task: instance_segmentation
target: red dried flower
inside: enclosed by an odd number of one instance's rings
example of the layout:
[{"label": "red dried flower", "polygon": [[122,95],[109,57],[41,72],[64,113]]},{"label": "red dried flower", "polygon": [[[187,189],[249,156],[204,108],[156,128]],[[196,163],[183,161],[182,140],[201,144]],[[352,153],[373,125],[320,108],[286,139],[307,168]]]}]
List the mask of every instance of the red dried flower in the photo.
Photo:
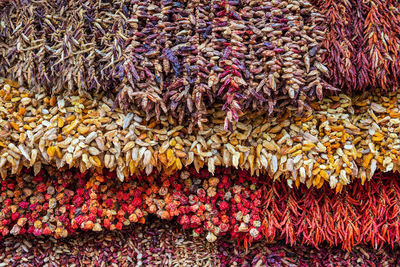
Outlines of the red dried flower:
[{"label": "red dried flower", "polygon": [[121,222],[117,222],[115,226],[116,229],[118,230],[122,230],[123,224]]},{"label": "red dried flower", "polygon": [[219,204],[220,210],[224,211],[228,209],[229,208],[229,204],[225,201],[223,201]]},{"label": "red dried flower", "polygon": [[29,205],[29,203],[25,201],[23,201],[19,203],[18,206],[23,209],[27,209]]}]

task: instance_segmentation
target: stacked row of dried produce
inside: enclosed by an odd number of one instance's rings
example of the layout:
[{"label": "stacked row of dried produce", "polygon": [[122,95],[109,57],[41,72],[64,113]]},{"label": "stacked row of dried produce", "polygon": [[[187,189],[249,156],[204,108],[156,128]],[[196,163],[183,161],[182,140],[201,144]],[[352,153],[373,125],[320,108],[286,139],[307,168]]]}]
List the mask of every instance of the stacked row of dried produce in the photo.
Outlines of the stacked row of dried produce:
[{"label": "stacked row of dried produce", "polygon": [[233,132],[224,130],[224,113],[216,107],[210,110],[210,121],[200,131],[197,127],[191,132],[171,116],[161,116],[159,121],[153,117],[149,122],[145,121],[146,113],[138,110],[125,114],[119,110],[112,110],[112,101],[107,98],[70,96],[66,97],[47,97],[43,94],[34,94],[22,88],[15,88],[4,82],[0,90],[0,137],[0,173],[3,178],[9,173],[16,174],[24,167],[33,167],[36,173],[45,165],[60,167],[76,167],[81,170],[105,168],[116,171],[120,180],[142,170],[149,174],[156,169],[161,172],[172,173],[192,164],[197,170],[205,166],[212,174],[217,166],[232,167],[250,170],[251,174],[267,173],[275,179],[284,177],[289,185],[304,183],[308,186],[321,187],[325,182],[338,191],[354,179],[369,180],[378,169],[386,172],[399,169],[400,130],[400,97],[394,92],[383,98],[379,94],[353,98],[343,95],[325,98],[318,102],[312,102],[313,110],[305,112],[302,117],[294,115],[296,108],[288,108],[281,117],[267,117],[263,111],[244,114],[233,126]]},{"label": "stacked row of dried produce", "polygon": [[312,0],[320,12],[325,15],[327,27],[325,38],[323,45],[326,51],[323,57],[323,62],[328,67],[330,74],[330,82],[335,86],[348,92],[369,90],[379,88],[383,91],[394,91],[399,87],[400,77],[400,17],[399,2],[395,0],[384,1],[380,0],[363,1],[359,0]]},{"label": "stacked row of dried produce", "polygon": [[0,28],[0,75],[12,78],[38,92],[46,91],[56,93],[78,91],[82,93],[100,91],[116,96],[116,104],[125,109],[140,105],[149,115],[171,114],[179,118],[179,123],[190,118],[192,126],[206,121],[207,109],[215,103],[220,103],[227,114],[225,128],[232,128],[231,124],[243,110],[267,110],[271,113],[290,103],[298,107],[299,112],[308,107],[308,100],[316,95],[321,99],[323,88],[330,88],[320,79],[328,72],[321,62],[320,42],[324,39],[323,18],[313,6],[306,1],[281,2],[277,1],[207,1],[152,1],[148,0],[130,2],[86,1],[84,5],[76,1],[48,2],[41,1],[29,3],[17,1],[2,9]]},{"label": "stacked row of dried produce", "polygon": [[122,184],[115,179],[116,174],[107,172],[103,174],[88,172],[83,174],[75,170],[61,172],[56,169],[48,169],[35,176],[29,171],[1,182],[1,199],[0,230],[3,236],[20,234],[47,235],[61,238],[82,230],[102,231],[107,230],[121,230],[132,223],[146,223],[148,215],[152,214],[164,220],[176,219],[183,229],[192,229],[194,236],[201,236],[211,242],[222,236],[228,236],[247,248],[250,244],[263,239],[270,241],[283,239],[288,244],[309,244],[317,247],[324,243],[341,246],[348,250],[359,244],[368,244],[376,248],[386,244],[393,246],[400,242],[400,225],[399,221],[400,205],[400,189],[398,175],[381,176],[363,186],[360,182],[354,183],[338,195],[326,185],[320,189],[309,189],[303,185],[296,189],[291,189],[283,183],[275,182],[266,177],[253,177],[244,171],[238,171],[227,168],[218,168],[214,177],[205,168],[198,173],[192,168],[171,176],[153,175],[132,176]]},{"label": "stacked row of dried produce", "polygon": [[157,220],[146,225],[134,227],[130,229],[119,231],[96,233],[91,232],[81,233],[74,238],[66,239],[59,239],[24,236],[8,237],[3,240],[4,245],[0,247],[0,261],[8,266],[20,266],[29,263],[35,266],[44,266],[48,261],[56,265],[74,265],[100,266],[104,264],[108,266],[207,266],[286,266],[290,267],[305,266],[400,266],[400,250],[387,247],[375,249],[365,246],[357,246],[350,252],[324,245],[317,249],[307,246],[288,246],[281,243],[267,244],[259,242],[247,250],[239,247],[228,239],[221,239],[211,244],[192,237],[187,232],[180,229],[175,224]]},{"label": "stacked row of dried produce", "polygon": [[[0,201],[0,231],[3,236],[20,234],[47,235],[59,238],[84,230],[91,231],[121,230],[132,223],[145,223],[150,215],[166,220],[174,220],[185,229],[192,229],[194,236],[202,235],[212,243],[222,236],[231,237],[246,248],[255,241],[280,239],[289,244],[339,245],[348,250],[363,242],[375,247],[400,244],[400,187],[395,172],[400,168],[400,94],[397,88],[400,71],[398,56],[400,32],[399,9],[397,1],[340,1],[291,1],[241,0],[185,1],[181,0],[101,1],[88,0],[83,3],[75,1],[0,1],[0,75],[16,80],[28,89],[0,76],[0,174],[2,178]],[[326,96],[326,92],[338,90],[349,92],[370,90],[371,94]],[[380,91],[392,91],[383,96]]]}]

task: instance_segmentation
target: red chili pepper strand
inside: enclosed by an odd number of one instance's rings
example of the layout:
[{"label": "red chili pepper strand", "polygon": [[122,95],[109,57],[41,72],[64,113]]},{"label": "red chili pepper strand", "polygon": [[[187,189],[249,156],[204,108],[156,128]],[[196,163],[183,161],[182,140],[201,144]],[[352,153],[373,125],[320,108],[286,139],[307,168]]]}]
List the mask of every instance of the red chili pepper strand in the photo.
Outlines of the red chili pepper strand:
[{"label": "red chili pepper strand", "polygon": [[399,195],[400,191],[396,183],[394,182],[395,180],[393,179],[390,184],[387,185],[387,190],[392,197],[392,205],[387,211],[387,216],[391,222],[390,226],[389,227],[389,233],[391,237],[392,242],[391,243],[392,247],[396,244],[400,243],[400,235],[399,237],[400,231],[400,222],[399,218],[400,214],[400,199]]},{"label": "red chili pepper strand", "polygon": [[399,32],[399,10],[394,1],[382,1],[378,0],[370,1],[342,1],[332,0],[326,1],[314,0],[313,2],[318,6],[321,12],[327,15],[327,20],[328,30],[327,39],[323,42],[323,46],[327,49],[323,59],[331,73],[330,78],[333,85],[349,92],[354,91],[362,91],[377,87],[385,91],[392,90],[398,86],[398,74],[400,66],[398,47],[400,41]]}]

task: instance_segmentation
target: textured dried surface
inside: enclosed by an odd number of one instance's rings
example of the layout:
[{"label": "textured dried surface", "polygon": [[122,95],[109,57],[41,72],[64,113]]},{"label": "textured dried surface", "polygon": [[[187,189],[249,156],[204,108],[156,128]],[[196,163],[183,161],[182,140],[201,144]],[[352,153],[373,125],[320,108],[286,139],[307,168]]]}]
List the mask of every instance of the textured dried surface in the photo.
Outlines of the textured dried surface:
[{"label": "textured dried surface", "polygon": [[132,264],[138,266],[210,266],[286,266],[290,267],[301,266],[343,266],[356,267],[369,266],[398,266],[400,262],[400,250],[386,248],[375,250],[365,246],[355,247],[351,253],[347,253],[340,249],[324,246],[318,250],[305,246],[288,247],[281,244],[265,244],[260,242],[250,248],[247,252],[226,240],[221,240],[213,244],[206,244],[197,239],[193,238],[173,224],[157,221],[149,225],[136,227],[125,231],[98,233],[82,233],[73,238],[57,240],[51,238],[13,237],[6,237],[0,247],[0,260],[4,266],[26,266],[49,266],[49,262],[58,265],[115,266],[128,266]]},{"label": "textured dried surface", "polygon": [[395,0],[374,0],[370,1],[354,0],[312,0],[317,5],[321,13],[326,15],[328,28],[326,38],[323,42],[324,47],[327,52],[324,56],[324,62],[328,68],[330,73],[332,85],[336,86],[349,92],[356,90],[370,90],[377,87],[385,91],[393,91],[399,86],[400,70],[400,20],[399,1]]},{"label": "textured dried surface", "polygon": [[57,240],[51,238],[29,237],[19,238],[21,237],[6,238],[0,246],[0,259],[2,266],[23,266],[28,263],[32,266],[46,266],[51,262],[53,266],[89,266],[133,266],[168,266],[202,266],[220,266],[218,256],[215,245],[208,244],[200,239],[194,239],[174,225],[158,221],[144,226],[137,226],[129,230],[99,233],[81,233],[73,238]]},{"label": "textured dried surface", "polygon": [[33,177],[29,173],[2,181],[0,200],[1,205],[0,222],[0,231],[2,235],[20,235],[31,233],[36,236],[47,235],[59,238],[78,233],[82,230],[91,231],[120,230],[131,224],[148,222],[148,214],[166,220],[175,220],[184,229],[191,229],[194,236],[200,236],[211,243],[224,236],[230,237],[241,246],[247,248],[257,240],[282,240],[288,244],[305,244],[317,247],[326,244],[339,246],[350,251],[354,245],[368,244],[376,248],[386,245],[400,245],[400,197],[399,176],[393,174],[377,177],[363,186],[357,181],[338,194],[324,185],[320,190],[309,189],[302,185],[297,189],[290,189],[285,183],[272,181],[266,177],[252,178],[247,172],[217,167],[216,174],[212,176],[205,168],[198,174],[193,168],[171,176],[133,176],[123,183],[116,181],[114,173],[94,174],[89,172],[84,174],[73,171],[62,172],[52,169]]},{"label": "textured dried surface", "polygon": [[313,111],[308,111],[301,117],[294,116],[293,108],[286,108],[284,114],[278,118],[267,118],[263,112],[244,114],[233,128],[233,132],[223,130],[224,112],[217,109],[210,109],[210,122],[202,130],[196,129],[189,131],[185,124],[179,125],[174,118],[162,116],[159,121],[154,118],[147,122],[143,119],[144,115],[143,111],[134,111],[126,115],[118,110],[112,111],[112,101],[104,97],[92,99],[77,96],[50,98],[37,94],[33,94],[22,88],[16,89],[7,84],[2,84],[0,91],[0,172],[3,178],[7,176],[7,170],[16,173],[24,167],[33,166],[36,172],[40,170],[42,164],[50,164],[62,168],[75,166],[82,170],[100,168],[116,169],[120,181],[139,170],[144,170],[149,174],[155,169],[170,174],[193,163],[196,169],[206,166],[213,173],[216,166],[231,166],[249,170],[253,174],[267,173],[274,178],[286,177],[289,185],[303,183],[320,187],[325,183],[340,191],[343,185],[349,184],[356,177],[361,179],[362,183],[371,178],[377,169],[384,171],[399,170],[400,133],[400,95],[391,92],[386,98],[376,94],[365,97],[350,98],[344,95],[326,98],[319,102],[312,102]]},{"label": "textured dried surface", "polygon": [[321,63],[321,43],[324,39],[323,18],[308,1],[274,1],[254,0],[232,1],[163,1],[143,0],[139,1],[31,1],[16,1],[2,12],[0,24],[0,75],[12,78],[39,91],[104,91],[118,96],[118,104],[125,108],[133,104],[140,106],[150,114],[172,113],[179,117],[181,124],[186,117],[196,124],[205,120],[206,108],[216,102],[223,104],[227,115],[225,127],[229,128],[231,121],[236,119],[244,108],[278,110],[289,102],[297,103],[300,111],[308,106],[308,100],[316,95],[322,97],[322,90],[326,87],[320,77],[328,71]]}]

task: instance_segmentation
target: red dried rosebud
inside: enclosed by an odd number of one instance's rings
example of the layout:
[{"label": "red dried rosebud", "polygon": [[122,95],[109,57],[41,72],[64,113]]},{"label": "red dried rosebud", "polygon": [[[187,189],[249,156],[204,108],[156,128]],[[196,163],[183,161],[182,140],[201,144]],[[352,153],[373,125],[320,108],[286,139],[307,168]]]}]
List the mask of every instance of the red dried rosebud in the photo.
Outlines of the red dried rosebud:
[{"label": "red dried rosebud", "polygon": [[199,235],[201,235],[204,231],[205,230],[201,227],[197,227],[199,228],[194,229],[194,232],[198,234]]},{"label": "red dried rosebud", "polygon": [[229,204],[225,201],[222,201],[219,206],[222,211],[224,211],[228,209],[229,208]]},{"label": "red dried rosebud", "polygon": [[182,189],[182,184],[174,184],[174,190],[177,191],[181,191]]},{"label": "red dried rosebud", "polygon": [[52,232],[50,228],[46,226],[43,230],[42,234],[44,235],[48,235],[52,234]]},{"label": "red dried rosebud", "polygon": [[28,202],[24,201],[21,202],[17,205],[21,208],[24,209],[28,208],[29,204]]},{"label": "red dried rosebud", "polygon": [[46,193],[45,195],[44,193],[44,198],[47,202],[48,201],[52,198],[52,195]]},{"label": "red dried rosebud", "polygon": [[26,229],[25,228],[21,228],[19,232],[20,235],[22,235],[26,233]]},{"label": "red dried rosebud", "polygon": [[34,211],[38,205],[38,203],[33,203],[35,204],[30,204],[29,206],[29,210]]},{"label": "red dried rosebud", "polygon": [[113,204],[113,200],[111,199],[107,199],[105,202],[106,206],[111,208]]},{"label": "red dried rosebud", "polygon": [[111,222],[110,221],[108,218],[106,218],[103,220],[103,224],[106,229],[110,229]]},{"label": "red dried rosebud", "polygon": [[199,217],[195,215],[192,215],[190,219],[190,222],[191,224],[196,226],[201,224],[201,221]]},{"label": "red dried rosebud", "polygon": [[91,207],[90,209],[90,213],[93,214],[97,214],[97,207]]},{"label": "red dried rosebud", "polygon": [[15,221],[16,220],[19,218],[20,214],[17,212],[13,213],[11,215],[11,220]]},{"label": "red dried rosebud", "polygon": [[122,230],[123,226],[124,225],[120,222],[117,222],[115,226],[116,229],[118,230]]},{"label": "red dried rosebud", "polygon": [[101,217],[103,213],[103,209],[100,207],[98,207],[97,210],[97,216],[100,217]]},{"label": "red dried rosebud", "polygon": [[203,200],[204,199],[206,195],[206,191],[203,189],[201,188],[197,190],[197,195],[200,199],[202,202]]},{"label": "red dried rosebud", "polygon": [[89,213],[91,214],[88,215],[88,219],[92,221],[95,221],[97,217],[96,218],[96,214]]},{"label": "red dried rosebud", "polygon": [[190,206],[189,210],[190,208],[190,212],[196,213],[195,212],[199,209],[199,205],[197,204]]},{"label": "red dried rosebud", "polygon": [[8,235],[9,231],[9,229],[5,228],[4,229],[3,228],[1,232],[2,234],[4,236]]},{"label": "red dried rosebud", "polygon": [[229,225],[225,223],[221,223],[219,226],[221,232],[227,232],[229,229]]},{"label": "red dried rosebud", "polygon": [[12,200],[10,199],[5,199],[3,202],[4,205],[6,206],[10,206],[12,202]]},{"label": "red dried rosebud", "polygon": [[190,223],[190,219],[188,215],[183,215],[180,219],[179,223],[182,225],[188,225]]},{"label": "red dried rosebud", "polygon": [[77,215],[79,216],[75,217],[75,219],[74,219],[78,226],[79,226],[83,223],[84,219],[83,221],[83,216],[81,215]]},{"label": "red dried rosebud", "polygon": [[37,191],[42,193],[46,191],[47,191],[47,187],[44,183],[40,183],[42,184],[37,185],[36,189]]},{"label": "red dried rosebud", "polygon": [[181,214],[187,214],[189,212],[186,206],[181,206],[178,208],[179,214],[183,215]]},{"label": "red dried rosebud", "polygon": [[82,196],[84,193],[84,189],[82,188],[78,188],[76,191],[76,192],[78,196]]},{"label": "red dried rosebud", "polygon": [[220,219],[218,217],[214,217],[211,219],[213,224],[215,225],[219,225],[220,223]]},{"label": "red dried rosebud", "polygon": [[84,200],[83,198],[79,196],[75,196],[73,199],[72,203],[76,206],[81,206],[83,204]]},{"label": "red dried rosebud", "polygon": [[36,236],[40,236],[42,233],[43,232],[42,229],[34,229],[33,233],[35,237]]},{"label": "red dried rosebud", "polygon": [[13,190],[15,189],[15,184],[8,184],[7,187],[8,189]]},{"label": "red dried rosebud", "polygon": [[132,204],[135,208],[140,206],[142,202],[142,198],[140,197],[135,197],[132,202]]}]

